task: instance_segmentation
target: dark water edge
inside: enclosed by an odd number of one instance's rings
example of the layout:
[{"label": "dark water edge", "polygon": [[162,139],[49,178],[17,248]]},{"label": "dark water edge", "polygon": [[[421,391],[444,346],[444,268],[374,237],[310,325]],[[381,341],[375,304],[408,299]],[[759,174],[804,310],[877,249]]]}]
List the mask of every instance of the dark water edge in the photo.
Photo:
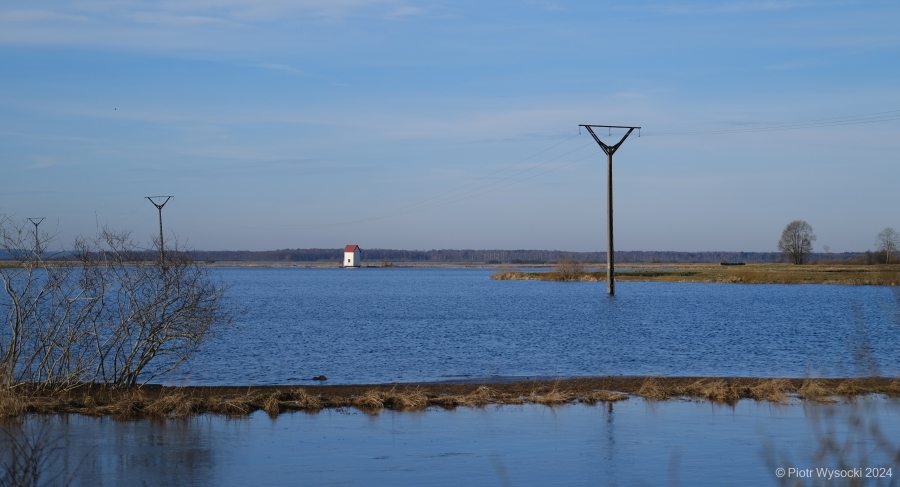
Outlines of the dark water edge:
[{"label": "dark water edge", "polygon": [[897,290],[879,287],[826,285],[761,285],[619,282],[616,297],[605,296],[605,283],[569,283],[489,280],[491,269],[379,269],[217,268],[214,275],[231,284],[230,304],[242,312],[234,328],[220,331],[219,337],[205,344],[191,363],[157,382],[194,385],[275,384],[312,384],[311,377],[323,375],[336,384],[486,380],[492,377],[565,377],[619,375],[801,377],[900,376],[900,327]]},{"label": "dark water edge", "polygon": [[[832,405],[811,404],[780,406],[745,400],[732,407],[685,401],[656,402],[633,399],[611,405],[507,406],[368,415],[354,410],[325,410],[315,414],[293,413],[271,419],[261,412],[240,420],[207,415],[186,420],[126,421],[80,416],[32,416],[25,419],[24,430],[33,433],[43,427],[51,440],[46,473],[72,477],[74,486],[144,485],[213,486],[286,485],[775,485],[777,467],[837,466],[837,458],[814,459],[822,440],[848,441],[869,455],[861,460],[854,449],[846,454],[850,467],[899,467],[878,450],[872,426],[888,435],[889,443],[897,448],[896,432],[900,426],[900,403],[874,395],[854,402]],[[9,422],[1,427],[9,433],[19,429]],[[852,418],[863,418],[861,427],[852,427]]]}]

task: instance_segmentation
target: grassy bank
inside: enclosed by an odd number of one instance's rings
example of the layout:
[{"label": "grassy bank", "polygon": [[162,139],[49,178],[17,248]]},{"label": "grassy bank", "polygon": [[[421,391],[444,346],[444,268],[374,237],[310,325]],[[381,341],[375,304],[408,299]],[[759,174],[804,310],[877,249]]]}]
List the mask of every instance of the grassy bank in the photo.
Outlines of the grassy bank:
[{"label": "grassy bank", "polygon": [[[812,264],[799,266],[790,264],[750,264],[739,266],[724,266],[716,264],[630,264],[624,263],[619,265],[625,270],[616,272],[616,281],[731,283],[756,284],[827,284],[900,286],[900,265],[824,265]],[[606,281],[606,269],[592,271],[587,270],[574,273],[554,271],[546,272],[523,272],[511,270],[501,270],[490,277],[496,280],[586,281]]]},{"label": "grassy bank", "polygon": [[118,389],[86,385],[65,391],[49,392],[22,387],[8,388],[0,392],[0,417],[12,418],[27,414],[77,414],[123,418],[169,418],[208,414],[243,416],[262,410],[274,417],[283,412],[294,411],[316,412],[326,408],[353,408],[368,413],[376,413],[384,409],[402,411],[509,404],[538,404],[551,406],[574,403],[594,404],[612,402],[638,397],[651,400],[689,399],[729,404],[745,399],[783,404],[795,401],[831,402],[867,394],[881,394],[893,397],[900,397],[900,380],[882,378],[848,379],[673,378],[637,377],[580,378],[552,381],[457,384],[348,385],[296,387],[172,387],[150,386]]}]

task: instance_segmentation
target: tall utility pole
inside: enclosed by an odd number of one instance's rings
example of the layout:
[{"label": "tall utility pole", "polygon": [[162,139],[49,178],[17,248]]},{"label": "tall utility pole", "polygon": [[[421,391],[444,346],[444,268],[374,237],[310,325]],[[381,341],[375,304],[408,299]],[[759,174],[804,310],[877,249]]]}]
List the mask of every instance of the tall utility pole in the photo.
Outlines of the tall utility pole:
[{"label": "tall utility pole", "polygon": [[[146,198],[159,210],[159,224],[160,238],[159,242],[161,263],[165,263],[164,254],[163,227],[162,224],[162,210],[165,205],[173,196],[151,196]],[[159,199],[166,198],[161,204],[156,203],[153,198]]]},{"label": "tall utility pole", "polygon": [[38,227],[45,217],[39,218],[28,218],[29,221],[34,224],[35,228],[35,254],[38,259],[41,254],[39,239]]},{"label": "tall utility pole", "polygon": [[[608,159],[608,183],[607,187],[608,191],[607,198],[608,247],[607,254],[607,291],[608,295],[615,295],[614,272],[614,254],[613,231],[613,198],[612,167],[613,155],[634,129],[639,129],[642,127],[620,126],[592,125],[582,124],[592,136],[607,155]],[[613,145],[608,145],[601,141],[592,128],[606,128],[629,129],[619,142]]]}]

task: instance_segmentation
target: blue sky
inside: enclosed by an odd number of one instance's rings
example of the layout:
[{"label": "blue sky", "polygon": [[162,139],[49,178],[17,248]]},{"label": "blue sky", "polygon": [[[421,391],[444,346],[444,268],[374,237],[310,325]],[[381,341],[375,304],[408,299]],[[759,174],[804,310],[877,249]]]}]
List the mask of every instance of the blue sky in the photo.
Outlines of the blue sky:
[{"label": "blue sky", "polygon": [[777,1],[651,3],[635,2],[459,2],[271,0],[91,1],[10,1],[0,6],[0,211],[17,219],[41,215],[61,245],[106,223],[146,241],[156,230],[156,211],[143,196],[176,195],[164,210],[165,227],[199,249],[336,248],[352,242],[367,248],[531,248],[588,251],[605,249],[605,157],[577,124],[642,125],[641,137],[629,137],[615,157],[616,248],[627,250],[719,250],[774,251],[782,229],[790,220],[805,219],[833,252],[872,249],[875,235],[884,227],[900,228],[900,120],[773,131],[668,135],[673,133],[768,127],[784,123],[900,110],[900,2]]}]

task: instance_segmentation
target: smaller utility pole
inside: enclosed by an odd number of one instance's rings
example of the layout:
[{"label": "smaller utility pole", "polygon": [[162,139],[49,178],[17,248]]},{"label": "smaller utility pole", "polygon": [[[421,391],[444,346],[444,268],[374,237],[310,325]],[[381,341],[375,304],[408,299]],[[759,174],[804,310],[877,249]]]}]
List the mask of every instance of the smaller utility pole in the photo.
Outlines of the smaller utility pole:
[{"label": "smaller utility pole", "polygon": [[38,218],[27,218],[35,227],[35,252],[36,258],[39,258],[41,254],[40,243],[39,238],[38,227],[41,222],[46,218],[42,217]]},{"label": "smaller utility pole", "polygon": [[[146,198],[159,210],[159,227],[160,235],[159,244],[160,256],[161,264],[165,262],[162,219],[162,210],[165,205],[173,196],[150,196]],[[159,205],[154,199],[161,199],[164,198],[166,199]]]},{"label": "smaller utility pole", "polygon": [[[612,167],[613,155],[634,129],[639,129],[639,134],[641,127],[623,126],[589,125],[582,124],[592,136],[608,157],[608,196],[607,200],[608,204],[608,226],[607,277],[607,291],[608,295],[615,295],[614,278],[614,256],[613,233],[613,198]],[[601,141],[592,128],[605,128],[629,129],[617,144],[612,145],[608,145]]]}]

